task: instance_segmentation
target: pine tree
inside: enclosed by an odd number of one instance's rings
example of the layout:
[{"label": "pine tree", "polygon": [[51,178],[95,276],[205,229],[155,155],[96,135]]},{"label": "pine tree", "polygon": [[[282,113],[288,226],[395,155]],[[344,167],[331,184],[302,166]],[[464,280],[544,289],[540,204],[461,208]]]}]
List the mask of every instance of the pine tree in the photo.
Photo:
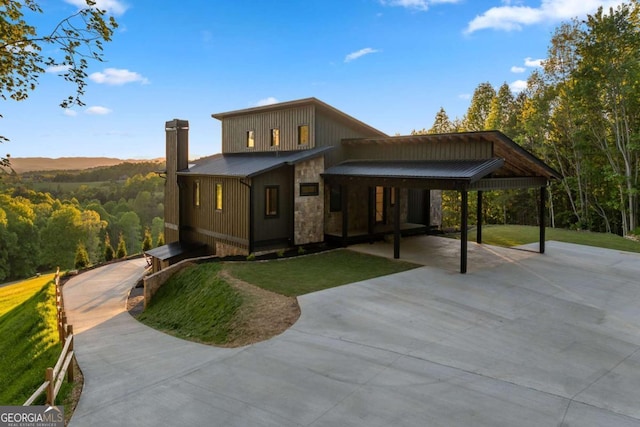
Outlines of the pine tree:
[{"label": "pine tree", "polygon": [[145,252],[151,249],[153,244],[152,239],[151,231],[147,226],[144,231],[144,240],[143,238],[142,248],[143,252]]},{"label": "pine tree", "polygon": [[80,269],[85,268],[89,266],[89,256],[85,246],[82,242],[79,242],[76,249],[75,258],[75,268]]},{"label": "pine tree", "polygon": [[105,238],[104,247],[105,245],[104,253],[104,257],[106,262],[112,261],[114,258],[115,253],[110,241],[110,237],[108,233],[106,233]]},{"label": "pine tree", "polygon": [[165,239],[163,231],[158,234],[158,237],[156,243],[156,247],[162,246],[165,245]]},{"label": "pine tree", "polygon": [[123,234],[121,232],[119,235],[119,239],[117,248],[116,253],[116,258],[121,259],[121,258],[125,258],[127,255],[127,250],[126,245]]}]

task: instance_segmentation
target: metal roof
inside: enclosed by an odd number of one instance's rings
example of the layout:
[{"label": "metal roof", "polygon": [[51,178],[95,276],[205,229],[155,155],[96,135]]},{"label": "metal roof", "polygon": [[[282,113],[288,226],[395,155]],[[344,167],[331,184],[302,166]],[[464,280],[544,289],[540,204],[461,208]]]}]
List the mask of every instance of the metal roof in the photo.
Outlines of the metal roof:
[{"label": "metal roof", "polygon": [[367,138],[342,139],[342,145],[367,145],[408,144],[422,144],[437,143],[443,141],[467,144],[471,144],[483,141],[492,143],[493,149],[493,156],[504,159],[505,163],[502,169],[496,172],[495,176],[512,177],[521,177],[540,176],[549,179],[562,179],[562,175],[531,153],[516,143],[500,131],[493,130],[491,131],[461,132],[457,133],[417,135]]},{"label": "metal roof", "polygon": [[280,167],[284,165],[292,165],[322,155],[327,151],[333,149],[333,147],[320,147],[312,149],[283,152],[278,151],[247,153],[218,154],[213,156],[204,158],[194,162],[187,171],[178,172],[178,175],[187,176],[200,175],[233,177],[240,178],[249,178],[269,171]]},{"label": "metal roof", "polygon": [[151,249],[144,253],[153,257],[164,261],[196,250],[200,249],[206,245],[202,244],[188,244],[184,242],[173,242],[168,244]]},{"label": "metal roof", "polygon": [[353,177],[408,179],[451,180],[466,181],[472,183],[488,175],[504,165],[504,160],[499,158],[482,160],[429,161],[416,161],[368,160],[343,162],[326,170],[322,175],[328,177],[346,176]]}]

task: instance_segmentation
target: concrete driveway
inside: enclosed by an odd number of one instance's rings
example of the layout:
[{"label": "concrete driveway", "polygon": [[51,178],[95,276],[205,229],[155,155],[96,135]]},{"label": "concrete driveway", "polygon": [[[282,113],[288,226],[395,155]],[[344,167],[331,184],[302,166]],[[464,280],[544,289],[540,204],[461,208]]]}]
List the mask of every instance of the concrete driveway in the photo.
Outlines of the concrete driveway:
[{"label": "concrete driveway", "polygon": [[[529,251],[470,245],[469,274],[457,274],[456,242],[430,237],[428,244],[441,252],[418,256],[427,267],[299,297],[303,315],[291,329],[269,341],[237,349],[214,348],[176,339],[143,326],[123,311],[127,292],[144,267],[140,261],[131,261],[84,273],[64,285],[65,304],[77,332],[76,352],[85,376],[85,387],[71,426],[357,426],[640,426],[640,255],[548,241],[545,256]],[[403,240],[403,259],[414,255],[407,247],[422,244],[417,237]],[[391,245],[362,245],[354,249],[392,253]],[[451,252],[450,262],[437,253]]]}]

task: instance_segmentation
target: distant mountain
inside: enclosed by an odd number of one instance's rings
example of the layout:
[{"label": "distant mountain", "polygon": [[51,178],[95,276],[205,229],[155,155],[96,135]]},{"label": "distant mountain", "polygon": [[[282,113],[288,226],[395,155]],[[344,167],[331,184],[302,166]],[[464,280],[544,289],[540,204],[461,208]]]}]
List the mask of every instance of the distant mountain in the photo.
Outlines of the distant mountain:
[{"label": "distant mountain", "polygon": [[19,157],[10,157],[12,168],[18,173],[33,171],[68,170],[83,170],[98,167],[105,167],[117,165],[122,163],[159,162],[165,161],[162,159],[123,159],[103,157],[67,157],[55,158],[33,157],[17,158]]}]

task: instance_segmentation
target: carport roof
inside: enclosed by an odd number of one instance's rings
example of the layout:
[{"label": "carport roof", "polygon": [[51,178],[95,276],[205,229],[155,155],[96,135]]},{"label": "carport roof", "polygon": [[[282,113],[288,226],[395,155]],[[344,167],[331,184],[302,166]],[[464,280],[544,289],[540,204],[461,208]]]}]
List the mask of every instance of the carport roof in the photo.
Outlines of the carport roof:
[{"label": "carport roof", "polygon": [[393,179],[430,181],[434,182],[459,181],[471,184],[499,169],[504,165],[504,160],[500,158],[481,160],[462,160],[440,161],[436,160],[414,161],[365,160],[347,161],[327,169],[322,175],[329,178],[334,177],[350,178]]},{"label": "carport roof", "polygon": [[220,154],[198,160],[191,164],[187,171],[178,172],[178,175],[187,176],[201,175],[216,176],[222,176],[238,178],[249,178],[269,171],[280,167],[284,165],[292,165],[322,155],[333,147],[321,147],[312,149],[284,152],[274,151],[266,152],[244,153]]}]

